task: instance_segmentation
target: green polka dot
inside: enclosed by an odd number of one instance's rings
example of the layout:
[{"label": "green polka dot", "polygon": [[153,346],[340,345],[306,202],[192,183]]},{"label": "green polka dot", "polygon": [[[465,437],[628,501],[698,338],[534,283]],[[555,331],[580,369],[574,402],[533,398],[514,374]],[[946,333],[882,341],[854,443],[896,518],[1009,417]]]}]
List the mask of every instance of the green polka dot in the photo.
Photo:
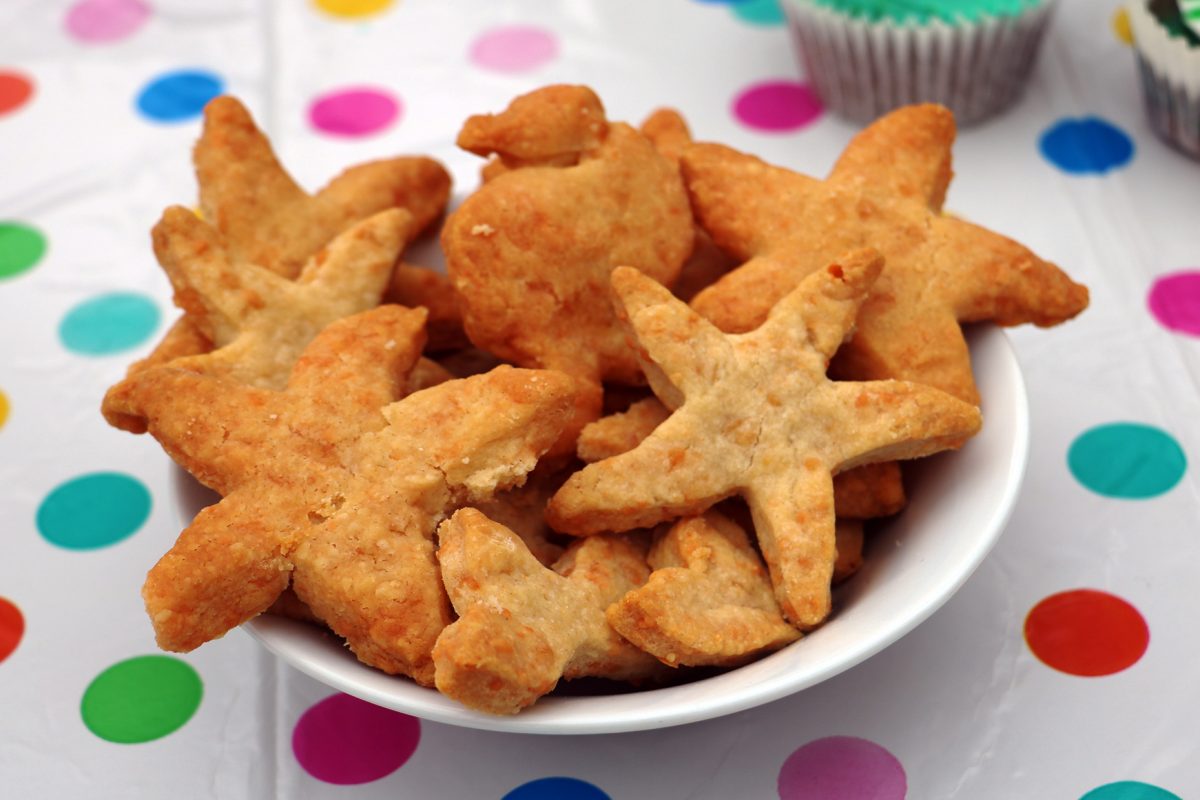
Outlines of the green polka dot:
[{"label": "green polka dot", "polygon": [[782,26],[785,22],[785,17],[778,0],[743,0],[731,6],[732,11],[736,17],[745,22],[756,25],[765,26]]},{"label": "green polka dot", "polygon": [[117,663],[106,669],[92,681],[84,693],[81,704],[82,721],[92,733],[107,741],[125,744],[148,742],[165,736],[180,728],[193,716],[201,701],[203,690],[201,678],[192,667],[178,658],[162,655],[151,655],[131,658]]},{"label": "green polka dot", "polygon": [[150,515],[151,495],[142,483],[130,476],[121,473],[99,472],[82,475],[59,485],[48,494],[37,509],[36,524],[42,536],[51,543],[69,550],[89,550],[111,545],[124,539],[139,529]]},{"label": "green polka dot", "polygon": [[60,339],[68,350],[83,355],[106,355],[130,349],[147,340],[159,325],[160,314],[157,305],[147,297],[134,293],[117,292],[94,297],[77,305],[64,316],[59,328]]},{"label": "green polka dot", "polygon": [[45,253],[47,246],[44,236],[34,228],[20,222],[0,222],[0,279],[12,277],[26,271],[36,265]]},{"label": "green polka dot", "polygon": [[1090,791],[1079,800],[1182,800],[1179,796],[1171,792],[1146,783],[1135,781],[1122,781],[1104,785]]},{"label": "green polka dot", "polygon": [[1157,496],[1169,490],[1180,481],[1186,470],[1187,462],[1185,454],[1175,439],[1160,429],[1142,424],[1122,422],[1097,426],[1081,434],[1071,445],[1068,455],[1068,466],[1075,478],[1091,491],[1112,498],[1141,499]]}]

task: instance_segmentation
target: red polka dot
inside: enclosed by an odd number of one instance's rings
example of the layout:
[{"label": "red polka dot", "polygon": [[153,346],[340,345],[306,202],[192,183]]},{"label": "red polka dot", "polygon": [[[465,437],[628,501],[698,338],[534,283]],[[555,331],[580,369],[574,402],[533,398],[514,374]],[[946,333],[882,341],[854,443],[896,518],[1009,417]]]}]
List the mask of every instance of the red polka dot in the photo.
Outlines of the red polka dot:
[{"label": "red polka dot", "polygon": [[1134,665],[1146,651],[1149,641],[1149,628],[1137,609],[1121,598],[1098,590],[1078,589],[1052,595],[1037,603],[1029,613],[1025,622],[1025,638],[1033,654],[1049,667],[1069,674],[1088,677],[1111,675]]},{"label": "red polka dot", "polygon": [[347,785],[367,783],[387,776],[405,764],[415,751],[420,740],[420,723],[416,718],[376,706],[345,694],[335,694],[313,705],[300,717],[293,731],[293,751],[300,765],[313,777],[332,784]]},{"label": "red polka dot", "polygon": [[793,81],[771,81],[751,85],[739,93],[734,100],[732,112],[737,120],[748,127],[762,132],[791,132],[809,125],[823,114],[823,105],[807,84]]},{"label": "red polka dot", "polygon": [[24,620],[22,614],[15,604],[5,598],[0,597],[0,663],[15,651],[24,633]]},{"label": "red polka dot", "polygon": [[14,71],[0,70],[0,116],[11,112],[23,106],[33,94],[33,82],[27,77]]}]

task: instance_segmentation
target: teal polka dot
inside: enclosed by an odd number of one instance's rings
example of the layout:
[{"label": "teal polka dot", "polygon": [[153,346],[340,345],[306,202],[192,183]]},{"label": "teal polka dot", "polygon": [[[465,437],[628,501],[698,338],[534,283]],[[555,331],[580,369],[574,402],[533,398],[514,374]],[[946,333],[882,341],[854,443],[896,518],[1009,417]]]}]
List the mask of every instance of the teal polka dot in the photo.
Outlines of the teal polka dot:
[{"label": "teal polka dot", "polygon": [[91,356],[112,354],[127,350],[144,342],[152,335],[159,325],[160,313],[156,304],[147,297],[136,293],[116,292],[95,297],[78,304],[67,313],[60,324],[59,331],[60,338],[66,348],[74,353]]},{"label": "teal polka dot", "polygon": [[743,0],[732,5],[731,10],[736,17],[745,22],[756,25],[765,26],[782,26],[786,20],[779,4],[779,0]]},{"label": "teal polka dot", "polygon": [[1180,481],[1186,470],[1186,455],[1173,437],[1158,428],[1136,423],[1120,422],[1095,427],[1078,436],[1069,449],[1068,466],[1075,478],[1091,491],[1112,498],[1141,499],[1157,496],[1171,489]]},{"label": "teal polka dot", "polygon": [[109,546],[126,538],[138,530],[150,515],[151,495],[141,482],[126,474],[111,472],[98,472],[79,476],[59,485],[48,494],[37,509],[36,524],[42,536],[51,543],[69,550],[89,550]]},{"label": "teal polka dot", "polygon": [[1136,781],[1122,781],[1104,785],[1090,791],[1079,800],[1183,800],[1179,796],[1171,792],[1152,785]]}]

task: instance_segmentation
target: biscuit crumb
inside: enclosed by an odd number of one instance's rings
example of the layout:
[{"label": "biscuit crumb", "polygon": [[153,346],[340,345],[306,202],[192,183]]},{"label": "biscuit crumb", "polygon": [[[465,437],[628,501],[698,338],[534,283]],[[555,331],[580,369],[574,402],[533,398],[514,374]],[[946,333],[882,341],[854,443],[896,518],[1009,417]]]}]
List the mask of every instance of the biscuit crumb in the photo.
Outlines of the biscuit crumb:
[{"label": "biscuit crumb", "polygon": [[269,415],[269,419],[271,420],[275,420],[278,418],[278,414],[273,413]]},{"label": "biscuit crumb", "polygon": [[396,346],[396,341],[393,339],[391,339],[386,342],[384,346],[385,350],[393,350]]},{"label": "biscuit crumb", "polygon": [[496,232],[493,227],[485,223],[481,223],[473,226],[470,231],[472,236],[491,236]]}]

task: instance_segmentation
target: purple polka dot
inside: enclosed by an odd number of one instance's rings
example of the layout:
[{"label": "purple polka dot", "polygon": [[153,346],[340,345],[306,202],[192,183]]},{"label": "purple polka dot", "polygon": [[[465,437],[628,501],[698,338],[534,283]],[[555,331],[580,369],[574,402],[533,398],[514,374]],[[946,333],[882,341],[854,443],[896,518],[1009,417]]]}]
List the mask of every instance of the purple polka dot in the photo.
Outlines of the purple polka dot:
[{"label": "purple polka dot", "polygon": [[1163,276],[1155,281],[1148,295],[1148,305],[1151,312],[1161,325],[1170,330],[1200,337],[1200,270],[1187,270]]},{"label": "purple polka dot", "polygon": [[335,694],[313,705],[300,717],[293,731],[292,745],[297,761],[313,777],[331,784],[346,785],[367,783],[387,776],[405,764],[416,750],[420,739],[420,723],[416,718],[376,706],[345,694]]},{"label": "purple polka dot", "polygon": [[822,115],[823,107],[819,99],[807,84],[793,81],[771,81],[751,85],[739,93],[733,102],[733,114],[738,121],[752,129],[768,132],[788,132],[800,129],[812,123]]},{"label": "purple polka dot", "polygon": [[901,764],[889,751],[870,741],[856,737],[834,736],[809,742],[792,753],[785,761],[779,773],[778,790],[781,800],[904,800],[907,790],[906,776]]},{"label": "purple polka dot", "polygon": [[329,92],[315,99],[308,110],[311,123],[317,130],[330,135],[345,137],[361,137],[379,132],[395,122],[401,114],[401,102],[387,91],[369,87],[350,87]]},{"label": "purple polka dot", "polygon": [[558,42],[553,34],[541,28],[530,26],[507,26],[488,30],[478,37],[471,46],[470,59],[476,65],[482,68],[500,72],[513,73],[529,71],[547,64],[558,55]]},{"label": "purple polka dot", "polygon": [[89,43],[101,43],[117,41],[133,34],[144,23],[151,13],[151,7],[141,0],[80,0],[69,9],[65,21],[65,29],[76,40]]}]

